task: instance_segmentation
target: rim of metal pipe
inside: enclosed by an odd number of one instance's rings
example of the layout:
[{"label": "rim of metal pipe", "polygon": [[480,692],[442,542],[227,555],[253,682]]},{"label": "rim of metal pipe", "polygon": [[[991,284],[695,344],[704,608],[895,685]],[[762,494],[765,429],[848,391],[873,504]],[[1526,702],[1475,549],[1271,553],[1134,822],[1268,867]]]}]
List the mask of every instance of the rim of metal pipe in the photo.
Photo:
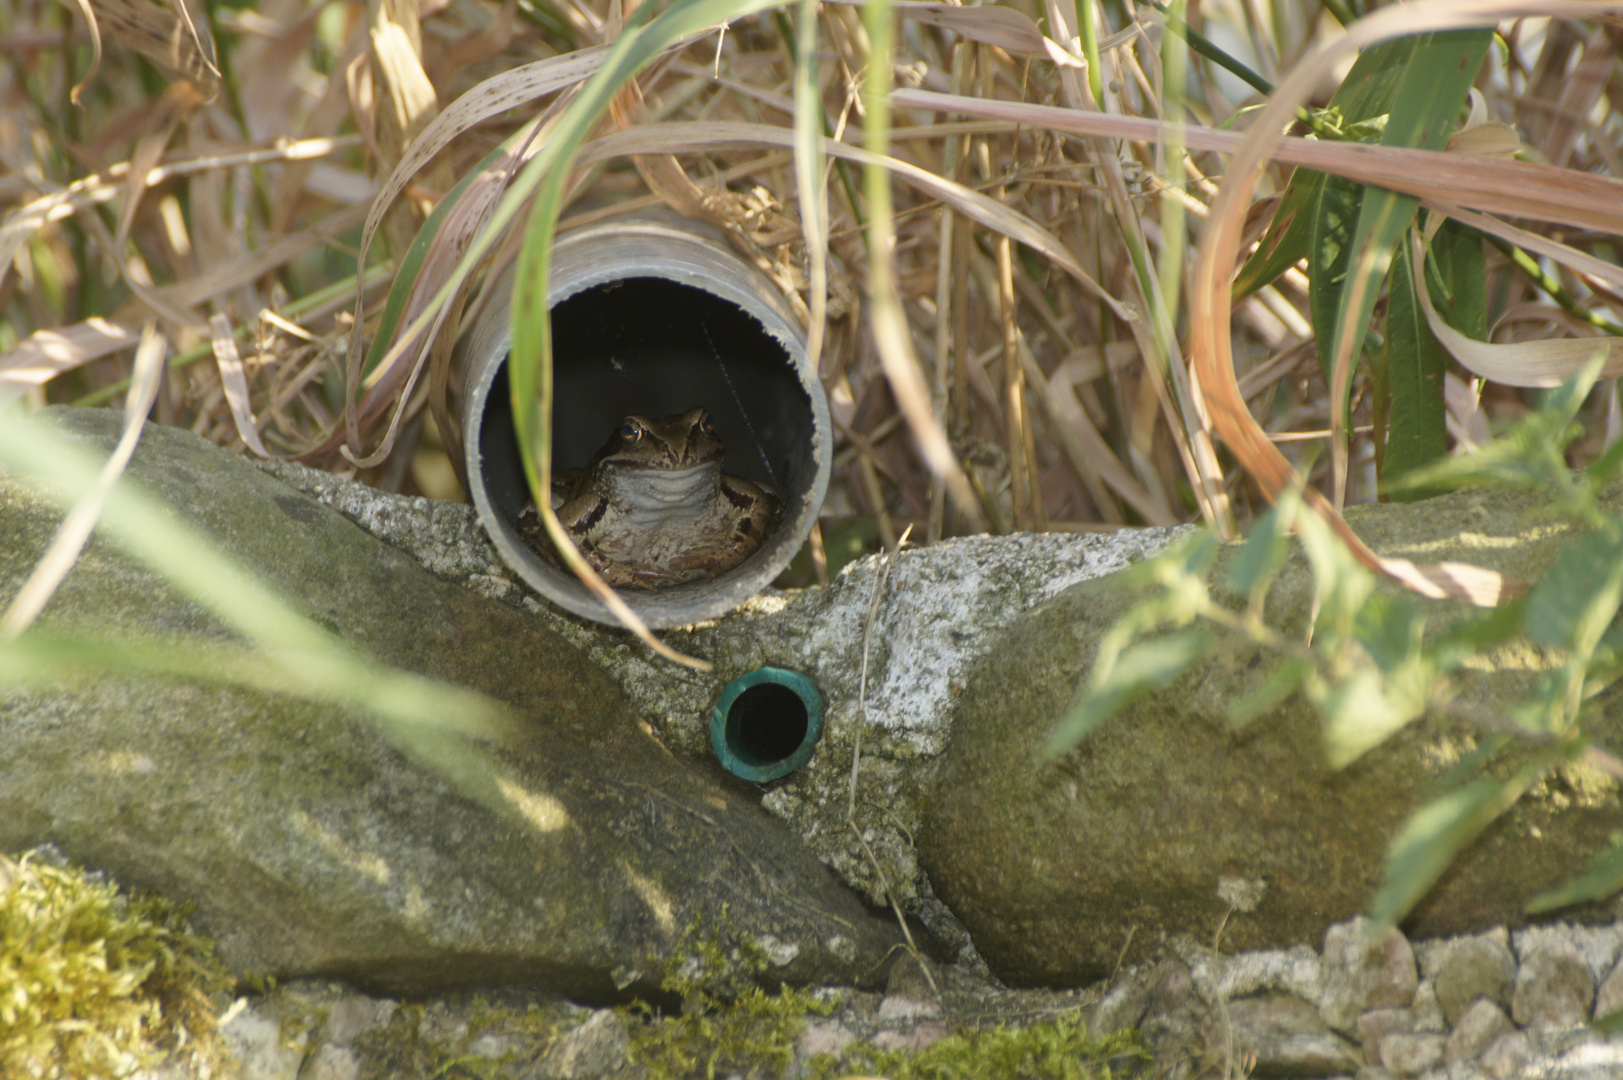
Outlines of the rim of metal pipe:
[{"label": "rim of metal pipe", "polygon": [[823,700],[812,679],[796,671],[763,666],[733,680],[726,686],[711,715],[712,748],[724,768],[737,776],[757,783],[779,779],[807,763],[822,733]]},{"label": "rim of metal pipe", "polygon": [[[760,592],[788,565],[816,523],[829,483],[833,441],[827,400],[817,373],[810,370],[802,330],[777,287],[752,265],[737,257],[715,230],[672,213],[615,220],[565,234],[556,246],[550,288],[555,354],[554,462],[557,468],[582,467],[626,414],[665,416],[701,405],[713,413],[727,448],[726,472],[774,485],[785,500],[778,527],[744,563],[711,581],[680,584],[655,591],[625,588],[619,595],[648,625],[660,629],[719,617]],[[574,614],[613,626],[619,621],[576,577],[541,558],[521,537],[515,523],[529,497],[512,427],[506,376],[513,267],[489,288],[490,300],[458,344],[458,362],[464,372],[463,440],[470,494],[482,524],[507,565],[544,596]]]}]

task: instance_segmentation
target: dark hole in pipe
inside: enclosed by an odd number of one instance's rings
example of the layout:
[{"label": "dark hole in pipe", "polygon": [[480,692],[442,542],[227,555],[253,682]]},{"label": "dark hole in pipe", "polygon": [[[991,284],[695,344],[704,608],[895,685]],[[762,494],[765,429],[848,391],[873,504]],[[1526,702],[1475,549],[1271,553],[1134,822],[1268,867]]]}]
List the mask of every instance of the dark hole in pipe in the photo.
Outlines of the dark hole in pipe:
[{"label": "dark hole in pipe", "polygon": [[762,682],[743,690],[734,700],[727,713],[726,739],[728,746],[741,762],[754,767],[768,766],[781,762],[800,748],[807,736],[809,720],[806,704],[792,689],[777,683]]},{"label": "dark hole in pipe", "polygon": [[[810,403],[785,350],[754,317],[736,305],[705,290],[662,278],[630,278],[584,290],[554,305],[554,463],[557,468],[583,467],[630,412],[658,418],[702,405],[713,414],[727,451],[724,470],[789,494],[809,487],[816,472]],[[511,427],[511,410],[505,363],[492,387],[479,437],[491,496],[513,521],[528,497]]]}]

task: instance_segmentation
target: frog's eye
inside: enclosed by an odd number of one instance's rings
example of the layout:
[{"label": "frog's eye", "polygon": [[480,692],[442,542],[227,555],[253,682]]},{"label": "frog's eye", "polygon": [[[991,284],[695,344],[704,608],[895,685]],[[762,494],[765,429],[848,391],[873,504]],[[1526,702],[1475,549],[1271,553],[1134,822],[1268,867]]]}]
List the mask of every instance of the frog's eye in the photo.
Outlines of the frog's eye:
[{"label": "frog's eye", "polygon": [[702,417],[699,425],[700,429],[707,433],[714,433],[716,429],[713,417],[710,413],[706,412]]},{"label": "frog's eye", "polygon": [[620,429],[620,435],[623,441],[629,444],[634,444],[640,441],[646,432],[642,424],[634,418],[627,418]]}]

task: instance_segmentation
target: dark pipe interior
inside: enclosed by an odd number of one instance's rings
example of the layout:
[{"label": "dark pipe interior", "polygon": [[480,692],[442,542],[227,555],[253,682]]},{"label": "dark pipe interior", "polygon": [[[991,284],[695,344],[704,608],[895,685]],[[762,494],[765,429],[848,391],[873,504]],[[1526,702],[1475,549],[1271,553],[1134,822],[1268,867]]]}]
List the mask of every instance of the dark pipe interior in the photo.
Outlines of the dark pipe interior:
[{"label": "dark pipe interior", "polygon": [[809,720],[806,704],[794,690],[775,682],[762,682],[746,688],[732,702],[726,717],[726,743],[740,761],[753,767],[770,766],[782,761],[799,749],[807,735]]},{"label": "dark pipe interior", "polygon": [[[812,487],[816,474],[812,405],[782,344],[745,310],[703,289],[662,278],[630,278],[584,290],[558,303],[551,312],[554,337],[554,468],[583,467],[628,413],[659,417],[702,406],[711,411],[728,451],[724,471],[775,487],[788,500]],[[515,521],[528,496],[511,421],[511,406],[505,363],[493,383],[478,435],[488,491],[496,510]]]}]

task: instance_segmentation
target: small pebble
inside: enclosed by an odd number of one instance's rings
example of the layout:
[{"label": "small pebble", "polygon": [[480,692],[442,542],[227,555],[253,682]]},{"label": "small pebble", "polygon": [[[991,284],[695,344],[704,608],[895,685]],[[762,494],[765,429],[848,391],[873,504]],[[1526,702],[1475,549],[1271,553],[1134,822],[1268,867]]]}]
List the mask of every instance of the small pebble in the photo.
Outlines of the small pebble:
[{"label": "small pebble", "polygon": [[1595,996],[1594,979],[1589,967],[1577,950],[1569,945],[1553,943],[1533,951],[1525,960],[1515,978],[1511,1014],[1518,1025],[1525,1027],[1566,1028],[1581,1025],[1590,1018]]},{"label": "small pebble", "polygon": [[1511,1021],[1497,1004],[1485,998],[1478,997],[1465,1011],[1449,1037],[1444,1060],[1450,1063],[1477,1059],[1495,1038],[1511,1029]]}]

